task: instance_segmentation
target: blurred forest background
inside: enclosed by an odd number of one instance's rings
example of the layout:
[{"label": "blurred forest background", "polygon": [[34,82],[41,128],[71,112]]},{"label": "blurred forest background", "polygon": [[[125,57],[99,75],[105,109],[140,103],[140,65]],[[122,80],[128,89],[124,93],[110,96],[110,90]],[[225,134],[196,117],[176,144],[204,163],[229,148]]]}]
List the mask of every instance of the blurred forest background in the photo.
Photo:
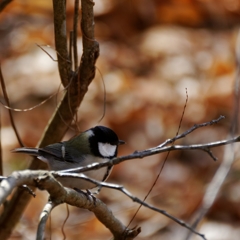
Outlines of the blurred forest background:
[{"label": "blurred forest background", "polygon": [[[95,27],[96,39],[100,44],[100,56],[97,61],[96,76],[78,112],[79,129],[84,130],[99,124],[112,127],[127,144],[120,147],[119,155],[124,155],[158,145],[168,138],[175,137],[186,100],[186,87],[188,96],[188,101],[180,132],[181,133],[196,124],[212,120],[223,114],[226,118],[216,125],[200,129],[177,142],[177,144],[194,144],[226,139],[231,126],[234,102],[234,83],[237,71],[236,56],[236,40],[238,35],[240,19],[240,0],[95,0]],[[12,108],[24,109],[31,108],[57,92],[49,101],[30,111],[13,112],[17,127],[26,146],[36,146],[62,94],[58,72],[57,63],[36,45],[50,45],[44,48],[55,60],[52,2],[48,0],[14,0],[0,13],[0,60]],[[156,185],[147,201],[152,204],[189,223],[200,204],[206,189],[222,161],[223,147],[213,149],[213,154],[219,158],[216,163],[203,151],[176,151],[171,153]],[[240,239],[240,163],[238,154],[218,197],[198,230],[209,240],[219,240]],[[143,199],[161,168],[166,153],[129,161],[116,165],[108,181],[123,185],[136,196]],[[143,207],[131,226],[139,225],[143,230],[136,239],[183,239],[188,231],[168,218]],[[64,229],[68,239],[90,239],[95,240],[110,239],[111,234],[95,217],[91,212],[70,206],[70,216]],[[12,171],[26,169],[29,163],[27,156],[10,154],[10,150],[19,146],[11,126],[6,108],[1,107],[1,139],[3,147],[4,175],[9,175]],[[34,239],[40,213],[48,197],[46,192],[37,191],[37,196],[30,203],[10,239]],[[119,192],[103,188],[98,198],[107,204],[117,218],[127,225],[139,206]],[[66,205],[62,204],[53,211],[47,239],[50,239],[50,230],[53,239],[63,239],[61,227],[67,214]],[[67,29],[71,31],[74,1],[67,0]],[[100,122],[104,107],[104,91],[102,78],[106,87],[106,114]],[[75,130],[69,130],[64,138],[68,139],[75,134]],[[81,32],[79,32],[78,45],[80,59],[81,53]],[[195,235],[192,239],[201,239]]]}]

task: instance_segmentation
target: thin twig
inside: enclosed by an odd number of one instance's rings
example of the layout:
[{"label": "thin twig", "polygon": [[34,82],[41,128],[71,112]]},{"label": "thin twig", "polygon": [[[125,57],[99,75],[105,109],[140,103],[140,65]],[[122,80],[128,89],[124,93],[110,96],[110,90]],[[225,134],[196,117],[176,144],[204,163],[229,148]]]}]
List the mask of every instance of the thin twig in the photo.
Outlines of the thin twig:
[{"label": "thin twig", "polygon": [[174,137],[174,138],[166,140],[165,142],[158,146],[162,147],[173,142],[177,140],[185,137],[192,132],[202,127],[210,126],[214,124],[216,124],[223,119],[226,119],[224,118],[226,117],[221,115],[220,117],[211,121],[200,124],[196,124],[192,127],[183,133]]},{"label": "thin twig", "polygon": [[[2,74],[1,65],[0,66],[0,80],[3,93],[5,101],[6,101],[8,107],[10,108],[10,104],[8,96],[6,89],[5,82]],[[10,120],[12,126],[18,141],[20,146],[23,147],[24,147],[24,145],[17,130],[12,114],[11,110],[9,109],[8,109]]]},{"label": "thin twig", "polygon": [[[162,172],[168,158],[170,154],[170,151],[168,151],[157,175],[149,190],[144,198],[142,202],[145,202],[148,197],[152,191],[156,184]],[[183,119],[185,112],[188,100],[187,88],[186,90],[186,98],[182,113],[179,124],[176,134],[176,136],[178,136]],[[132,222],[141,208],[142,204],[140,204],[140,205],[131,219],[128,225],[127,224],[127,228]],[[172,143],[172,147],[174,145],[175,139]]]},{"label": "thin twig", "polygon": [[[36,43],[35,44],[44,52],[55,62],[59,61],[55,59],[43,48],[43,47]],[[45,45],[45,47],[49,47],[51,46]]]},{"label": "thin twig", "polygon": [[20,188],[24,189],[24,190],[28,192],[26,193],[28,193],[35,198],[36,196],[35,192],[29,187],[28,186],[24,184],[24,186],[23,184]]},{"label": "thin twig", "polygon": [[65,218],[63,223],[61,227],[61,231],[63,235],[63,239],[65,240],[67,237],[64,231],[64,227],[69,217],[70,213],[69,214],[69,209],[68,204],[66,204],[67,214],[66,218]]},{"label": "thin twig", "polygon": [[[48,97],[44,100],[38,104],[35,105],[29,108],[20,109],[18,108],[13,108],[6,105],[0,100],[1,105],[5,108],[11,111],[20,112],[24,112],[31,111],[36,108],[43,105],[44,104],[53,97],[59,93],[59,90],[57,91],[50,96]],[[60,91],[64,92],[66,90],[64,89]]]}]

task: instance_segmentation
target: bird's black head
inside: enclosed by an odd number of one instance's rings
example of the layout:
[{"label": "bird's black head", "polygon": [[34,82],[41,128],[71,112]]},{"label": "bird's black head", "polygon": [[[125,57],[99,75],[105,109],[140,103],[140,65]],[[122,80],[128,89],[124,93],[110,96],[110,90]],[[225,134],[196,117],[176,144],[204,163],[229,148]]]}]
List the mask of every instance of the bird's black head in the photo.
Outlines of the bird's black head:
[{"label": "bird's black head", "polygon": [[90,129],[87,131],[92,131],[92,133],[89,138],[89,140],[91,151],[94,155],[101,157],[108,158],[113,158],[117,156],[118,145],[123,144],[124,144],[124,141],[119,140],[117,135],[114,131],[109,128],[102,126],[97,126],[95,127]]},{"label": "bird's black head", "polygon": [[95,138],[98,142],[104,143],[108,143],[112,145],[117,145],[119,144],[119,140],[117,135],[114,131],[109,128],[102,126],[96,126],[96,127],[89,129],[92,130]]}]

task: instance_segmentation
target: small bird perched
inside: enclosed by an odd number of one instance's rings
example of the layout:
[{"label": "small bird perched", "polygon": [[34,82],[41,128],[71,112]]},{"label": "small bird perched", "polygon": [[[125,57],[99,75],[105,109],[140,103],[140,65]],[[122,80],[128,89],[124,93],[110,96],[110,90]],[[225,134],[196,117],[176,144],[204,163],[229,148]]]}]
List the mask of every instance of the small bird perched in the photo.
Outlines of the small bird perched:
[{"label": "small bird perched", "polygon": [[[117,134],[112,130],[106,127],[102,126],[97,126],[90,129],[67,141],[51,144],[45,147],[41,148],[27,148],[29,147],[17,148],[11,151],[17,153],[25,153],[30,155],[35,156],[39,159],[48,164],[49,169],[54,171],[63,170],[86,166],[93,163],[100,163],[105,162],[117,156],[118,146],[125,143],[124,141],[118,139]],[[58,179],[65,187],[81,189],[90,189],[96,187],[93,183],[79,178],[67,178],[63,177]],[[83,174],[90,178],[100,181],[105,181],[109,175],[111,171],[112,167],[106,167],[95,170],[91,170],[83,173]]]}]

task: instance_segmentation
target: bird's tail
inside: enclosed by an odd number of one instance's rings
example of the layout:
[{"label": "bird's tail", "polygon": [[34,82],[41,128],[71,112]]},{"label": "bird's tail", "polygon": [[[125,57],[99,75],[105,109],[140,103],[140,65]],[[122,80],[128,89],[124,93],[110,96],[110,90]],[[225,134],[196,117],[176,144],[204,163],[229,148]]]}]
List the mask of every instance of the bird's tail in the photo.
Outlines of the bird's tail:
[{"label": "bird's tail", "polygon": [[38,153],[39,149],[38,148],[24,147],[22,148],[16,148],[12,150],[11,151],[11,152],[16,153],[23,153],[28,154],[33,156],[37,156],[40,154]]}]

